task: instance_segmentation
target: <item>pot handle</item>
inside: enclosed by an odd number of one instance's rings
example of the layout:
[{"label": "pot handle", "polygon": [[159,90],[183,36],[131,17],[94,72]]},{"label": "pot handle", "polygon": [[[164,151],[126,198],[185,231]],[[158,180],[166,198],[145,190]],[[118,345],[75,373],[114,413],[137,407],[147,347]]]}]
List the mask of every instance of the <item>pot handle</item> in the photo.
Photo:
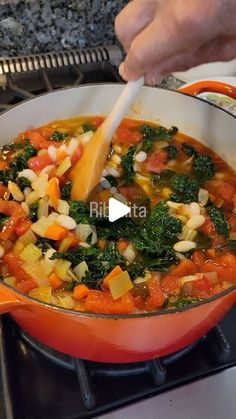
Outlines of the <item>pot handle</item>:
[{"label": "pot handle", "polygon": [[6,287],[2,284],[0,284],[0,314],[2,314],[13,311],[13,310],[22,306],[25,306],[25,303],[17,298],[14,293],[14,291],[11,291]]},{"label": "pot handle", "polygon": [[202,81],[195,83],[192,84],[188,86],[184,86],[179,88],[178,91],[191,95],[196,96],[201,93],[206,92],[206,91],[211,92],[223,94],[232,98],[236,100],[236,87],[226,83],[222,82],[207,80],[206,81]]}]

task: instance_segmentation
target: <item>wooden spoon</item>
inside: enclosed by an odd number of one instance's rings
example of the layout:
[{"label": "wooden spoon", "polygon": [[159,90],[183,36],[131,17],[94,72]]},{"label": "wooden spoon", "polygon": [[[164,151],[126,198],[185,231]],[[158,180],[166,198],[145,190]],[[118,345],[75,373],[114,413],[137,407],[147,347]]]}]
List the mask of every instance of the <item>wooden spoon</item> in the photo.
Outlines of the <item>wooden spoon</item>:
[{"label": "wooden spoon", "polygon": [[101,126],[97,129],[92,138],[86,145],[81,158],[77,163],[71,173],[72,185],[72,199],[81,200],[86,201],[91,192],[100,181],[105,164],[112,138],[115,132],[140,90],[144,83],[144,79],[143,77],[137,80],[128,82],[113,108]]}]

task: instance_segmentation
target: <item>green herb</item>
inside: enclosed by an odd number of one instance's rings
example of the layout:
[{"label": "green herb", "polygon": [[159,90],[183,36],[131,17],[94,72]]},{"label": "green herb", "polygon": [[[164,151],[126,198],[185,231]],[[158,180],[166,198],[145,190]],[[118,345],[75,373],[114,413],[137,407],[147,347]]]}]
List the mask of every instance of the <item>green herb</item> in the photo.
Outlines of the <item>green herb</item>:
[{"label": "green herb", "polygon": [[179,298],[173,302],[169,302],[166,308],[183,308],[190,305],[194,303],[200,302],[202,300],[198,299],[194,299],[192,298],[186,299],[188,298]]},{"label": "green herb", "polygon": [[36,201],[36,202],[30,205],[29,208],[30,211],[28,217],[32,222],[36,222],[38,218],[37,215],[38,208],[39,204],[39,201]]},{"label": "green herb", "polygon": [[64,200],[69,201],[71,197],[72,182],[70,181],[67,182],[62,186],[61,191],[61,198]]},{"label": "green herb", "polygon": [[14,143],[3,145],[1,149],[2,152],[7,151],[14,151],[21,150],[24,146],[25,145],[21,142],[19,143]]},{"label": "green herb", "polygon": [[50,139],[54,141],[59,141],[57,142],[63,141],[66,137],[67,139],[68,135],[67,133],[63,133],[56,130],[56,131],[53,132]]},{"label": "green herb", "polygon": [[165,128],[161,126],[159,127],[154,127],[150,125],[146,124],[143,125],[139,127],[139,132],[141,132],[142,133],[144,138],[152,141],[155,140],[162,140],[167,141],[171,140],[174,135],[178,132],[178,130],[175,126],[170,129]]},{"label": "green herb", "polygon": [[171,185],[173,189],[174,189],[175,193],[171,195],[170,199],[175,202],[189,203],[192,202],[197,201],[198,194],[199,188],[199,184],[197,180],[193,179],[186,175],[181,174],[177,174],[172,178]]},{"label": "green herb", "polygon": [[41,249],[44,254],[49,248],[50,248],[54,246],[54,241],[49,239],[43,238],[38,238],[36,242],[35,241],[35,245]]},{"label": "green herb", "polygon": [[181,146],[182,149],[189,157],[196,156],[194,157],[198,156],[198,153],[195,148],[191,145],[187,143],[183,143]]},{"label": "green herb", "polygon": [[24,177],[20,177],[16,179],[18,180],[16,181],[20,189],[22,190],[26,187],[30,187],[31,186],[31,182],[26,178]]},{"label": "green herb", "polygon": [[82,124],[83,131],[85,132],[92,131],[96,131],[96,129],[95,125],[94,125],[91,123],[87,122],[87,123]]},{"label": "green herb", "polygon": [[34,147],[29,143],[27,143],[26,145],[25,143],[24,150],[24,156],[27,161],[28,161],[28,159],[32,157],[37,155],[38,152],[36,148]]},{"label": "green herb", "polygon": [[8,221],[10,217],[3,215],[5,214],[0,214],[0,228],[2,229],[7,221]]},{"label": "green herb", "polygon": [[144,138],[141,144],[141,148],[144,152],[148,153],[152,150],[153,142],[150,138]]},{"label": "green herb", "polygon": [[135,176],[135,172],[133,166],[133,161],[135,152],[137,147],[135,146],[131,146],[130,148],[129,146],[128,152],[122,157],[121,164],[123,168],[123,176],[125,180],[127,185],[130,185],[133,181]]},{"label": "green herb", "polygon": [[224,210],[223,208],[217,208],[212,204],[210,204],[206,206],[207,212],[212,222],[214,223],[217,233],[223,235],[226,239],[229,235],[229,232],[230,228],[229,224],[226,219],[225,217]]},{"label": "green herb", "polygon": [[203,183],[213,177],[215,173],[215,168],[212,157],[208,155],[199,155],[194,158],[194,160],[192,165],[193,171],[193,172],[199,182]]},{"label": "green herb", "polygon": [[175,159],[179,154],[179,152],[176,146],[172,145],[170,145],[164,149],[167,151],[168,155],[168,160]]},{"label": "green herb", "polygon": [[3,184],[7,185],[9,181],[15,181],[19,172],[27,168],[28,168],[28,159],[33,156],[37,154],[37,150],[32,146],[27,142],[24,143],[24,151],[19,154],[11,161],[9,169],[1,170],[0,173],[0,180]]},{"label": "green herb", "polygon": [[75,201],[70,201],[70,208],[69,215],[75,220],[78,225],[80,223],[85,224],[91,224],[91,220],[92,221],[90,216],[89,209],[88,205],[82,201],[78,201],[74,200]]}]

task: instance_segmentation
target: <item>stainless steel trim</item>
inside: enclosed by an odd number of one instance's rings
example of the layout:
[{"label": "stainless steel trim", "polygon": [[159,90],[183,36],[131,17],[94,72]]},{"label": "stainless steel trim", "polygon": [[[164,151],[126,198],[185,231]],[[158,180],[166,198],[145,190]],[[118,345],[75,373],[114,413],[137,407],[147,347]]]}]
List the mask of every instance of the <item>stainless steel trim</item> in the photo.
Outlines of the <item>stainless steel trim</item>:
[{"label": "stainless steel trim", "polygon": [[108,45],[110,46],[79,50],[80,49],[49,53],[44,53],[26,56],[16,57],[4,57],[0,58],[0,76],[9,73],[15,74],[22,72],[37,70],[40,68],[55,68],[65,66],[100,62],[103,61],[109,61],[113,65],[118,66],[122,59],[122,54],[120,49],[114,45]]}]

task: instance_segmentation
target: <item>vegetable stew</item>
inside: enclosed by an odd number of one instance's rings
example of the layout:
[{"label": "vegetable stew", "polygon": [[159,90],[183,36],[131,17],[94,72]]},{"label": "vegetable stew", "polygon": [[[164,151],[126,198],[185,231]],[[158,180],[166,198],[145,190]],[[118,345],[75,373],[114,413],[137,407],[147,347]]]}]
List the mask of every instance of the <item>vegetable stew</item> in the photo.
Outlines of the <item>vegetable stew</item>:
[{"label": "vegetable stew", "polygon": [[[71,191],[71,171],[104,118],[98,116],[56,121],[42,127],[19,134],[13,143],[2,147],[0,157],[0,257],[1,281],[41,301],[65,308],[88,312],[123,314],[180,308],[208,298],[236,284],[236,177],[234,171],[216,154],[195,140],[179,133],[176,126],[168,129],[149,122],[125,119],[116,131],[100,183],[87,203],[74,200]],[[138,210],[114,222],[109,222],[106,211],[108,201],[112,197]],[[94,213],[91,209],[95,202],[95,207],[103,210]]]}]

